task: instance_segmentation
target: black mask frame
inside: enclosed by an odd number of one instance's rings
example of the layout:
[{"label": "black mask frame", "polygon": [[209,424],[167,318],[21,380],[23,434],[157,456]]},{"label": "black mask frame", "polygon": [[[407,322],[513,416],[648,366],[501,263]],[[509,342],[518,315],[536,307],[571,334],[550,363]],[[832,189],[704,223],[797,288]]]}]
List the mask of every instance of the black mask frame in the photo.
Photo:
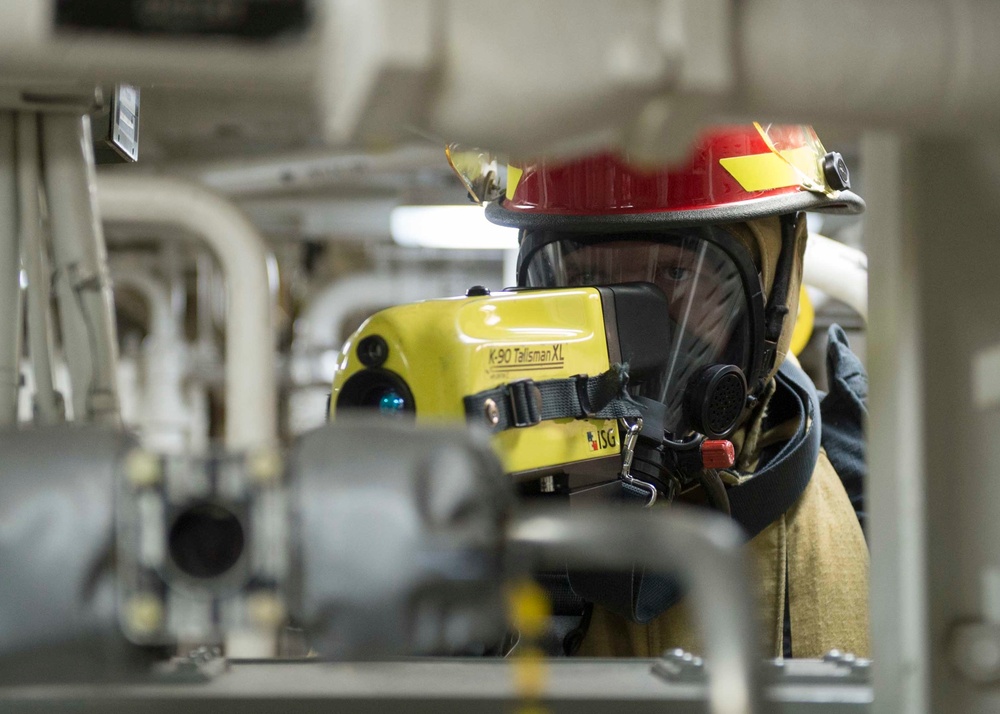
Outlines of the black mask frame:
[{"label": "black mask frame", "polygon": [[[760,399],[775,365],[778,341],[787,311],[787,300],[793,262],[794,240],[797,224],[801,214],[780,215],[782,246],[771,291],[771,298],[766,305],[758,270],[745,246],[723,228],[714,225],[677,228],[667,226],[653,227],[637,230],[635,226],[626,231],[564,231],[548,229],[521,229],[519,236],[519,251],[517,263],[518,286],[528,287],[528,269],[535,254],[549,244],[564,240],[595,244],[622,241],[656,241],[658,236],[695,237],[709,242],[721,251],[733,262],[741,278],[748,312],[748,342],[750,353],[747,363],[749,368],[746,374],[748,390],[747,407],[751,408]],[[535,285],[529,287],[557,287],[553,285]]]}]

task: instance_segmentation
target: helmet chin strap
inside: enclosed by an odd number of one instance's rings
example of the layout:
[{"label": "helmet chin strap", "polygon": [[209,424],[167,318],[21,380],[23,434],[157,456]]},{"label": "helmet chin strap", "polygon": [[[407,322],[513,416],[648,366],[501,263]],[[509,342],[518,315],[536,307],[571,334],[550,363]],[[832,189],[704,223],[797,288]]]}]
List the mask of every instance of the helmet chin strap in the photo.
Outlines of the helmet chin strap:
[{"label": "helmet chin strap", "polygon": [[[777,349],[785,319],[789,311],[788,300],[794,257],[796,229],[800,214],[793,213],[780,215],[781,237],[781,247],[771,291],[765,309],[765,334],[766,352],[764,374],[769,374],[773,371],[777,358]],[[755,389],[753,393],[759,393],[759,389]]]}]

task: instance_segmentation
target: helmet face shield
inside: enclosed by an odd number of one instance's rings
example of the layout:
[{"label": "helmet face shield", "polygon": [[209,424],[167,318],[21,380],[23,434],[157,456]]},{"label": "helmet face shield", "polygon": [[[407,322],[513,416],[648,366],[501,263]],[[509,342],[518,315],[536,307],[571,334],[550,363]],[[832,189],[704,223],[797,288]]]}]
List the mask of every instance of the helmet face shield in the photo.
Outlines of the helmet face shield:
[{"label": "helmet face shield", "polygon": [[642,282],[656,285],[667,299],[660,329],[666,328],[671,342],[667,358],[652,374],[634,375],[632,393],[665,404],[664,429],[677,439],[693,431],[706,432],[690,403],[692,389],[706,369],[719,365],[736,366],[749,382],[759,365],[754,346],[760,299],[760,281],[747,252],[722,228],[710,226],[678,230],[611,234],[560,233],[551,231],[525,231],[521,241],[520,283],[530,287],[602,286]]}]

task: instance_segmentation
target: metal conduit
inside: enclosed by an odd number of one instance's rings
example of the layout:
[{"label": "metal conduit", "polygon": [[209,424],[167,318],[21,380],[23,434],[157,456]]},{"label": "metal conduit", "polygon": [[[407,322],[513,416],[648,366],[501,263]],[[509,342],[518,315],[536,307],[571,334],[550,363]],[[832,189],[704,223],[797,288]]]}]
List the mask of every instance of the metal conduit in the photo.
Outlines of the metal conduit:
[{"label": "metal conduit", "polygon": [[17,403],[20,378],[21,325],[20,252],[18,226],[15,135],[14,131],[15,121],[13,113],[0,113],[0,425],[13,424],[17,422]]},{"label": "metal conduit", "polygon": [[42,137],[44,176],[52,234],[55,283],[59,299],[64,355],[70,370],[74,412],[76,421],[120,424],[117,389],[117,339],[103,230],[99,220],[94,192],[95,172],[89,118],[70,114],[47,114],[42,116]]},{"label": "metal conduit", "polygon": [[50,425],[63,421],[65,413],[62,397],[54,388],[52,368],[53,340],[50,317],[51,303],[51,277],[47,252],[43,239],[40,222],[39,190],[40,186],[38,116],[32,113],[20,113],[17,118],[17,149],[21,234],[24,267],[27,275],[27,316],[29,351],[35,384],[34,407],[35,417],[40,423]]}]

